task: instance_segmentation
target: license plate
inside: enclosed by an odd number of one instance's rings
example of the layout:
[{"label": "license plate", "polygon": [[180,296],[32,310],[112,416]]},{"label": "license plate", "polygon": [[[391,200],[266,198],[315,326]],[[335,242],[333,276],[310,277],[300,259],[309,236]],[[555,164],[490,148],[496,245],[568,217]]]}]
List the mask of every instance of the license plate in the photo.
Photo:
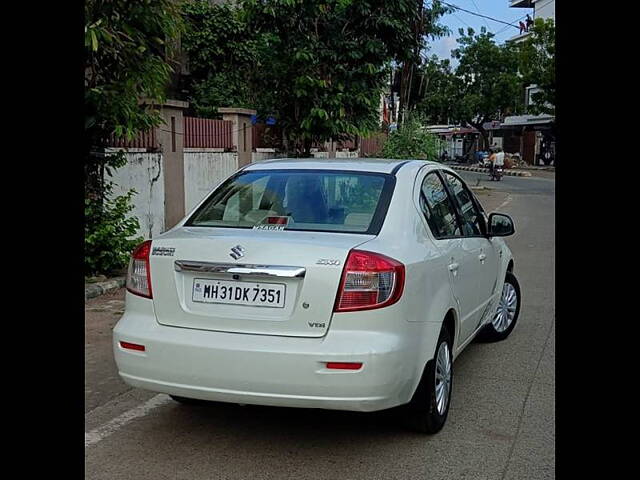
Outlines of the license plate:
[{"label": "license plate", "polygon": [[262,307],[283,308],[285,303],[286,284],[282,284],[247,282],[201,279],[194,279],[192,299],[194,302],[230,304]]}]

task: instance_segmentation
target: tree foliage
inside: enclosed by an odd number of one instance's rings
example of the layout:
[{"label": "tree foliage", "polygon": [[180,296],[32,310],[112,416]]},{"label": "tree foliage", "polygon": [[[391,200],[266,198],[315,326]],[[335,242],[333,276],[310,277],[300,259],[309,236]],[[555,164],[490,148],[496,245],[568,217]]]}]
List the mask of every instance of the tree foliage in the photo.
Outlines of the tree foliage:
[{"label": "tree foliage", "polygon": [[[136,245],[142,241],[142,237],[137,237],[136,233],[139,227],[138,218],[129,214],[132,210],[131,199],[136,192],[132,190],[126,194],[112,198],[107,198],[103,203],[99,203],[89,198],[85,198],[85,230],[84,259],[85,275],[89,275],[115,272],[127,265],[129,255]],[[105,187],[109,190],[113,187],[109,184]]]},{"label": "tree foliage", "polygon": [[129,138],[160,123],[159,114],[140,102],[159,103],[164,100],[166,88],[172,69],[168,59],[172,54],[172,46],[181,27],[181,19],[176,2],[169,0],[86,0],[85,5],[85,95],[84,99],[85,119],[84,167],[85,177],[85,267],[88,273],[101,273],[123,267],[132,247],[139,239],[132,238],[138,227],[137,219],[130,217],[132,191],[125,195],[112,198],[112,183],[104,178],[126,162],[122,153],[105,153],[104,147],[108,145],[110,137]]},{"label": "tree foliage", "polygon": [[100,201],[105,197],[103,187],[105,168],[115,168],[121,165],[121,159],[113,155],[105,155],[99,148],[106,146],[110,137],[123,138],[132,138],[140,131],[146,131],[160,123],[159,114],[140,102],[142,98],[151,103],[164,101],[167,83],[172,70],[167,58],[167,40],[173,40],[179,32],[182,24],[175,1],[169,0],[87,0],[85,4],[85,162],[85,183],[88,195]]},{"label": "tree foliage", "polygon": [[456,102],[453,100],[460,94],[457,90],[459,87],[449,59],[440,60],[434,54],[420,69],[422,87],[416,91],[415,98],[419,101],[415,109],[420,112],[427,123],[436,124],[448,124],[453,121],[457,121],[458,112],[456,110]]},{"label": "tree foliage", "polygon": [[256,108],[263,115],[275,115],[289,142],[289,147],[308,154],[312,142],[370,133],[378,128],[377,114],[381,95],[392,60],[411,57],[418,41],[412,28],[418,17],[416,0],[399,0],[392,2],[377,0],[242,0],[234,7],[213,5],[200,1],[184,7],[188,25],[184,43],[190,54],[190,65],[194,80],[190,88],[190,94],[199,111],[212,115],[219,106],[229,105],[229,101]]},{"label": "tree foliage", "polygon": [[399,92],[399,106],[400,120],[402,120],[406,112],[412,110],[419,101],[423,91],[424,81],[424,60],[428,46],[428,41],[449,34],[450,30],[447,26],[439,23],[440,18],[444,15],[455,11],[454,7],[445,4],[439,0],[435,0],[428,4],[422,0],[418,0],[415,6],[417,10],[417,15],[410,19],[410,23],[414,38],[411,49],[404,55],[398,56],[397,61],[396,81],[391,91]]},{"label": "tree foliage", "polygon": [[419,110],[428,116],[442,120],[445,115],[450,122],[470,125],[479,130],[486,142],[488,135],[482,125],[486,122],[519,112],[522,108],[523,100],[522,80],[518,73],[518,56],[516,48],[511,44],[497,45],[493,39],[494,35],[483,28],[479,34],[470,28],[466,32],[460,28],[459,47],[452,51],[452,56],[458,60],[458,65],[453,73],[447,63],[432,59],[426,70],[435,81],[422,100]]},{"label": "tree foliage", "polygon": [[160,119],[157,113],[141,104],[141,98],[156,103],[164,100],[166,87],[172,69],[168,59],[171,42],[181,29],[181,22],[176,3],[172,0],[86,0],[85,7],[85,133],[90,147],[103,146],[110,135],[131,138],[140,131],[145,131],[159,123]]},{"label": "tree foliage", "polygon": [[377,111],[386,74],[385,66],[396,56],[406,52],[412,34],[406,23],[401,20],[412,14],[413,1],[401,0],[397,2],[348,0],[332,0],[322,3],[316,1],[276,0],[255,1],[248,0],[244,3],[251,27],[268,37],[270,58],[261,78],[266,89],[277,93],[278,103],[272,106],[288,137],[295,142],[298,150],[308,150],[312,141],[323,141],[331,138],[341,139],[348,135],[367,134],[377,128]]},{"label": "tree foliage", "polygon": [[456,98],[457,118],[475,127],[483,133],[482,124],[489,121],[513,112],[522,106],[522,90],[521,81],[518,75],[517,54],[512,44],[498,45],[493,40],[494,35],[483,29],[480,34],[476,34],[470,27],[465,35],[461,30],[461,36],[458,40],[460,46],[451,53],[459,62],[456,70],[456,80],[455,84],[459,94]]},{"label": "tree foliage", "polygon": [[555,114],[555,27],[554,20],[537,18],[527,39],[519,45],[519,67],[525,85],[536,84],[541,90],[532,94],[532,101],[528,108],[530,113],[537,114]]},{"label": "tree foliage", "polygon": [[408,117],[398,130],[391,132],[382,149],[382,155],[384,158],[405,159],[425,159],[437,161],[439,149],[441,141],[437,136],[427,132],[424,126],[426,122],[424,118],[415,114]]},{"label": "tree foliage", "polygon": [[199,116],[214,118],[218,116],[217,107],[268,108],[268,99],[271,95],[264,96],[264,92],[253,82],[259,77],[258,73],[264,66],[262,60],[266,54],[262,41],[263,36],[254,31],[250,30],[243,10],[229,4],[212,4],[206,0],[197,0],[182,4],[182,12],[185,22],[185,30],[182,40],[182,46],[189,59],[189,80],[186,86],[189,93],[189,101]]}]

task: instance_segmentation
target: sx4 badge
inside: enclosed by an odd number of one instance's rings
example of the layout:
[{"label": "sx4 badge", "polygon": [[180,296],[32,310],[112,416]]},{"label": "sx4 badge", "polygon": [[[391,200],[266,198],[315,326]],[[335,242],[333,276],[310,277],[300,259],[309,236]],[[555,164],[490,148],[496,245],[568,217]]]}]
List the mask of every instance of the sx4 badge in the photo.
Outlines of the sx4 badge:
[{"label": "sx4 badge", "polygon": [[175,251],[175,247],[154,247],[152,251],[152,255],[157,256],[173,256]]},{"label": "sx4 badge", "polygon": [[320,259],[315,263],[318,265],[340,265],[341,262],[339,260],[335,259]]}]

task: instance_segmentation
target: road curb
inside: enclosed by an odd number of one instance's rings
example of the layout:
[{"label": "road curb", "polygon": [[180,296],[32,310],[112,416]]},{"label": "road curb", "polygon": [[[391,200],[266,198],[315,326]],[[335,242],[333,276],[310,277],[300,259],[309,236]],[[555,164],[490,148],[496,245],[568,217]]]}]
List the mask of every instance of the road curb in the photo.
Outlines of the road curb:
[{"label": "road curb", "polygon": [[[462,171],[469,171],[483,173],[488,173],[488,168],[480,167],[456,166],[450,166],[451,169]],[[519,171],[505,170],[507,169],[503,170],[503,175],[508,176],[530,177],[533,175],[529,172]]]},{"label": "road curb", "polygon": [[126,277],[116,277],[103,282],[98,282],[89,284],[85,284],[85,301],[89,299],[94,298],[109,292],[116,290],[125,286],[126,281]]},{"label": "road curb", "polygon": [[516,169],[522,170],[543,171],[548,171],[555,172],[555,167],[553,166],[520,166]]}]

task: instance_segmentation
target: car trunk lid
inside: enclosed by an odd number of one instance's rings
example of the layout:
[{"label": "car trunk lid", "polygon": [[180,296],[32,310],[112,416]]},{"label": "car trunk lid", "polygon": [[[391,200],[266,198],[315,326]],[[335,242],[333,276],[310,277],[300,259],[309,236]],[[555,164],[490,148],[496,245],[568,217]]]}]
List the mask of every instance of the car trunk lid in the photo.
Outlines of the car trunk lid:
[{"label": "car trunk lid", "polygon": [[350,250],[374,238],[374,235],[362,234],[260,230],[233,228],[183,227],[153,240],[150,264],[154,307],[159,324],[177,327],[240,333],[308,337],[322,337],[328,330],[341,277],[342,268]]}]

